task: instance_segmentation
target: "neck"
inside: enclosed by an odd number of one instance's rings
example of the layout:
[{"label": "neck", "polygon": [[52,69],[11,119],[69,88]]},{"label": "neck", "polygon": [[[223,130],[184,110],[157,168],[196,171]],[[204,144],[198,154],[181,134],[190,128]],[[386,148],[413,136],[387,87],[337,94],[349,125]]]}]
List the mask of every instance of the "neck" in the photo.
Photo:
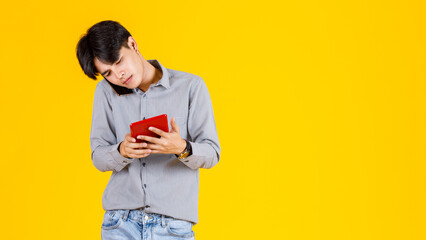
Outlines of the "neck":
[{"label": "neck", "polygon": [[148,62],[146,60],[144,61],[143,62],[143,78],[141,83],[138,88],[145,92],[148,90],[150,85],[155,83],[159,81],[162,77],[163,73],[159,70],[153,66]]}]

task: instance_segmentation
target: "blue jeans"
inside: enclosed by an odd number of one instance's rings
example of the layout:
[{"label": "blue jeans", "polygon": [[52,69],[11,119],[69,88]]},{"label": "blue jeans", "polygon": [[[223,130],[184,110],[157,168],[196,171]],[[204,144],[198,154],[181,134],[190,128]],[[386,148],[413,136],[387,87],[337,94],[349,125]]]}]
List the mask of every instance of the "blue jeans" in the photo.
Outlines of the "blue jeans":
[{"label": "blue jeans", "polygon": [[178,240],[182,239],[191,240],[195,240],[194,232],[192,230],[193,224],[190,222],[176,219],[162,215],[150,213],[146,213],[140,210],[111,210],[105,212],[101,232],[102,240],[131,240],[135,239],[142,240]]}]

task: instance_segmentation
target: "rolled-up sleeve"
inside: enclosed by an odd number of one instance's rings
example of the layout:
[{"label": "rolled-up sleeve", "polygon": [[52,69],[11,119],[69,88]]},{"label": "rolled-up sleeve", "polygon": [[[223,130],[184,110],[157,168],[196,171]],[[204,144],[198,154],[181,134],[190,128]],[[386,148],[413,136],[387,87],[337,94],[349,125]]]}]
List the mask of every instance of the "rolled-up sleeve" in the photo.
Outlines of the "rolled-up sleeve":
[{"label": "rolled-up sleeve", "polygon": [[110,100],[108,93],[101,84],[98,84],[95,91],[93,107],[92,121],[90,139],[92,153],[91,156],[94,166],[99,170],[103,172],[108,171],[119,171],[134,160],[126,158],[119,153],[118,148],[119,144],[116,139],[116,133]]},{"label": "rolled-up sleeve", "polygon": [[205,168],[211,168],[217,164],[220,158],[220,148],[218,136],[213,112],[213,108],[210,96],[207,87],[202,79],[198,78],[191,86],[188,122],[188,131],[193,154],[182,161],[184,164],[192,169]]}]

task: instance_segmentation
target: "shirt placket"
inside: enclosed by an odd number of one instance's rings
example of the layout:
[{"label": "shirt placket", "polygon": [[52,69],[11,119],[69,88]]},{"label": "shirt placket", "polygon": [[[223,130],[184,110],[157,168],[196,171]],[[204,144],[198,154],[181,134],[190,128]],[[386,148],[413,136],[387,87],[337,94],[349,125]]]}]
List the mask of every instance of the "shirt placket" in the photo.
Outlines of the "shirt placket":
[{"label": "shirt placket", "polygon": [[[147,200],[147,183],[146,179],[147,173],[146,175],[147,164],[146,157],[140,159],[141,161],[140,175],[141,179],[141,186],[145,194],[144,195],[145,197],[144,202],[146,206],[148,205]],[[147,110],[147,102],[148,97],[147,92],[143,93],[142,91],[141,93],[141,102],[140,106],[141,106],[140,112],[141,114],[140,119],[144,120],[145,119],[148,117]]]}]

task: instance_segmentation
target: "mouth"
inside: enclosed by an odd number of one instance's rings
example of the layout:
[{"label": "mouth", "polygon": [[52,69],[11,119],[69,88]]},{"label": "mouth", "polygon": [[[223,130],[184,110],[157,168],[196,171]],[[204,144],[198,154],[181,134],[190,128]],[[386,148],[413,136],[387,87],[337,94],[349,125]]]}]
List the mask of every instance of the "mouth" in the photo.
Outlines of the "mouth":
[{"label": "mouth", "polygon": [[131,81],[132,77],[131,75],[130,77],[126,79],[126,80],[122,83],[126,85],[127,84]]}]

